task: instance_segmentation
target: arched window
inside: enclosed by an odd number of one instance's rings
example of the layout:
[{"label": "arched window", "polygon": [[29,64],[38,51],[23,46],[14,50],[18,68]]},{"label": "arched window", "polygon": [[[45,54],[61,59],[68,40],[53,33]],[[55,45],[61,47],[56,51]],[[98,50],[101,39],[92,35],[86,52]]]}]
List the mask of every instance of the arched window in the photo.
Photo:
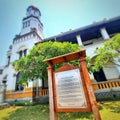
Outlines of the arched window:
[{"label": "arched window", "polygon": [[22,56],[22,51],[20,51],[19,54],[19,60]]},{"label": "arched window", "polygon": [[42,89],[48,89],[48,80],[42,80]]},{"label": "arched window", "polygon": [[8,66],[10,63],[10,56],[8,56]]},{"label": "arched window", "polygon": [[93,75],[96,81],[99,82],[107,81],[106,77],[104,73],[103,69],[101,69],[97,72],[94,72]]},{"label": "arched window", "polygon": [[23,86],[19,84],[19,82],[22,76],[22,73],[19,72],[16,77],[16,80],[15,91],[21,91],[25,88]]},{"label": "arched window", "polygon": [[[103,70],[104,69],[101,69],[97,72],[93,72],[94,79],[98,82],[100,82],[107,81],[106,76]],[[96,54],[93,58],[92,56],[92,63],[94,67],[95,59],[97,56]],[[97,47],[97,49],[98,49],[98,48]]]},{"label": "arched window", "polygon": [[27,50],[29,49],[25,48],[27,47],[23,45],[23,46],[20,47],[17,52],[19,57],[19,59],[27,55]]},{"label": "arched window", "polygon": [[24,51],[24,55],[25,57],[27,53],[27,49],[25,49]]}]

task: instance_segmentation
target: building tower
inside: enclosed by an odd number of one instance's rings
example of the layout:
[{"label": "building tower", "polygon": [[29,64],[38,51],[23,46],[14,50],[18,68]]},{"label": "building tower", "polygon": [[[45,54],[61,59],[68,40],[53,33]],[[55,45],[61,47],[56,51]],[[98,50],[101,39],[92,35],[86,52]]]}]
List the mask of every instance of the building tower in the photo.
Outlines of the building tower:
[{"label": "building tower", "polygon": [[[3,70],[2,77],[2,78],[6,79],[7,83],[7,91],[6,93],[9,91],[9,94],[6,94],[6,97],[7,97],[6,101],[14,101],[16,99],[18,100],[22,98],[16,97],[15,96],[17,91],[19,91],[19,94],[22,94],[22,96],[24,91],[24,94],[26,89],[22,86],[18,84],[18,83],[20,79],[22,74],[19,72],[14,70],[13,66],[12,65],[13,62],[28,54],[30,49],[35,45],[35,43],[39,42],[43,40],[43,25],[40,20],[41,14],[40,10],[36,7],[32,5],[28,7],[26,11],[26,15],[25,18],[22,19],[22,25],[21,30],[19,34],[15,35],[12,45],[11,44],[7,53],[7,61],[5,66]],[[29,82],[27,87],[32,89],[34,85],[34,83],[33,82]],[[32,93],[31,91],[30,95],[26,96],[27,98],[22,97],[24,98],[21,99],[26,99],[31,100]],[[11,98],[11,93],[14,96],[12,97]],[[37,81],[37,82],[39,86],[39,81]]]},{"label": "building tower", "polygon": [[32,5],[28,7],[26,11],[26,16],[27,17],[23,18],[22,22],[22,26],[20,34],[16,35],[14,39],[13,40],[13,46],[15,46],[12,51],[17,53],[16,57],[15,54],[11,59],[11,61],[18,60],[16,59],[23,57],[21,56],[25,56],[30,48],[34,46],[34,44],[43,40],[43,25],[40,20],[41,14],[40,10],[36,7]]},{"label": "building tower", "polygon": [[41,14],[40,10],[36,7],[32,5],[33,6],[29,6],[26,11],[26,16],[27,17],[23,18],[22,24],[22,28],[20,34],[21,35],[27,34],[28,33],[34,30],[35,30],[41,39],[43,39],[43,25],[40,20]]}]

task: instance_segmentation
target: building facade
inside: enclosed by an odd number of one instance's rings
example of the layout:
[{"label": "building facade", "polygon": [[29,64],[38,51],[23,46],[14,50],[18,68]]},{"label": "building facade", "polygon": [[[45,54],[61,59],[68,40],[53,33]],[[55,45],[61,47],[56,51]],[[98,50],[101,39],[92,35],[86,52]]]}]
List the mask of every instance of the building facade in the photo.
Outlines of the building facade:
[{"label": "building facade", "polygon": [[[40,20],[41,14],[40,10],[37,7],[33,6],[29,6],[26,11],[26,16],[22,21],[22,27],[20,32],[18,35],[17,34],[13,40],[12,46],[11,44],[7,53],[7,62],[3,69],[2,67],[1,70],[0,81],[2,82],[3,78],[4,79],[8,80],[6,82],[7,86],[6,93],[6,101],[9,101],[14,100],[18,98],[19,99],[23,99],[24,101],[24,97],[22,96],[25,96],[25,99],[32,100],[33,94],[33,86],[36,86],[36,84],[41,86],[41,84],[39,80],[36,80],[33,84],[33,82],[29,82],[27,88],[24,88],[24,86],[18,85],[18,82],[21,76],[21,73],[18,72],[13,69],[12,63],[17,60],[24,56],[26,56],[31,48],[38,42],[43,41],[43,25]],[[36,82],[37,81],[37,84]]]},{"label": "building facade", "polygon": [[[52,37],[46,38],[45,41],[49,40],[62,42],[67,41],[74,43],[76,43],[83,48],[87,50],[86,51],[87,56],[90,56],[94,61],[94,59],[96,56],[97,55],[93,52],[97,49],[103,45],[105,41],[109,40],[110,38],[119,33],[120,33],[120,17],[115,17],[117,18],[112,18],[108,20],[104,19],[103,21],[98,22],[94,22],[93,24],[80,28],[74,30],[70,30],[66,32],[60,34]],[[95,72],[94,74],[90,74],[91,79],[94,79],[94,83],[95,81],[98,82],[107,81],[120,78],[120,65],[116,65],[112,63],[108,63],[110,64],[106,64],[104,68],[99,71],[101,72]]]},{"label": "building facade", "polygon": [[[36,97],[48,94],[48,91],[42,89],[45,84],[42,80],[37,80],[33,82],[29,82],[27,86],[22,86],[18,84],[17,84],[21,76],[20,72],[14,70],[12,64],[15,61],[28,54],[30,49],[36,44],[50,40],[53,41],[57,41],[61,42],[68,41],[73,43],[77,43],[80,46],[86,49],[86,54],[90,56],[94,59],[95,55],[94,50],[102,46],[106,40],[107,40],[116,34],[120,32],[120,17],[112,18],[114,19],[104,20],[100,22],[96,22],[90,25],[86,26],[82,28],[79,28],[75,30],[71,30],[61,34],[47,38],[43,38],[43,25],[40,20],[41,14],[40,10],[37,7],[33,6],[29,6],[26,11],[26,16],[22,21],[22,27],[20,33],[21,34],[16,35],[13,41],[12,46],[11,44],[7,53],[7,62],[5,66],[4,67],[0,67],[0,79],[1,85],[3,80],[6,80],[6,86],[7,84],[6,91],[5,100],[8,101],[24,100],[31,101]],[[99,71],[101,72],[95,73],[90,75],[91,79],[94,79],[94,82],[98,82],[114,80],[119,79],[120,75],[120,67],[110,63],[111,64],[107,64],[104,68]]]}]

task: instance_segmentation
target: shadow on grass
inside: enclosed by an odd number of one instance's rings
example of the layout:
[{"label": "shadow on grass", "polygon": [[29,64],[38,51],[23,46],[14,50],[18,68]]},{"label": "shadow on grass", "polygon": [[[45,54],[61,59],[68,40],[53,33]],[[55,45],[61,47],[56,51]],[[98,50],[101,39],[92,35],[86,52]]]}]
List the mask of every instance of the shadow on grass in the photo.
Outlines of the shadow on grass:
[{"label": "shadow on grass", "polygon": [[49,120],[49,109],[48,105],[37,105],[35,106],[25,106],[22,108],[15,111],[9,116],[9,120]]},{"label": "shadow on grass", "polygon": [[[7,120],[49,120],[49,106],[47,105],[38,105],[34,106],[26,106],[20,109],[18,109],[10,114],[9,119]],[[75,112],[71,113],[58,113],[57,116],[58,120],[79,120],[83,119],[88,120],[93,120],[93,114],[89,112],[85,113]]]},{"label": "shadow on grass", "polygon": [[99,103],[98,108],[100,110],[104,109],[103,108],[103,103]]},{"label": "shadow on grass", "polygon": [[57,120],[73,120],[82,119],[85,118],[83,119],[93,120],[93,116],[91,112],[84,113],[80,112],[75,112],[71,113],[58,113],[58,117],[59,119]]},{"label": "shadow on grass", "polygon": [[119,113],[120,113],[120,104],[116,102],[117,103],[111,103],[113,102],[103,105],[112,112]]}]

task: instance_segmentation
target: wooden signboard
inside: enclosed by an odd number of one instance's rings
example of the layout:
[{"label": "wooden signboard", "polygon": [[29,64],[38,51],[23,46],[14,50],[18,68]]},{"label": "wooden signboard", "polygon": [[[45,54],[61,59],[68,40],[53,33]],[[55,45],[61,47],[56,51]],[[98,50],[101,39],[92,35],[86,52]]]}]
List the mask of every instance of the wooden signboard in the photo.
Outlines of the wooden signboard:
[{"label": "wooden signboard", "polygon": [[85,86],[85,82],[83,81],[82,80],[81,74],[80,72],[80,68],[72,66],[68,64],[66,64],[60,68],[56,71],[54,73],[54,83],[53,81],[54,90],[55,104],[55,110],[58,112],[79,112],[91,111],[90,102],[87,96],[87,90]]},{"label": "wooden signboard", "polygon": [[[49,97],[50,115],[50,120],[57,120],[57,117],[56,112],[87,112],[92,111],[94,115],[94,119],[97,120],[101,120],[100,114],[99,113],[97,103],[94,94],[92,86],[88,72],[86,64],[86,55],[85,50],[82,50],[68,54],[63,55],[49,59],[45,60],[44,61],[48,63],[48,74],[49,92]],[[55,71],[53,71],[52,67],[54,66],[52,65],[68,62],[74,60],[79,60],[80,62],[80,67],[76,67],[68,64],[65,64],[57,70]]]}]

